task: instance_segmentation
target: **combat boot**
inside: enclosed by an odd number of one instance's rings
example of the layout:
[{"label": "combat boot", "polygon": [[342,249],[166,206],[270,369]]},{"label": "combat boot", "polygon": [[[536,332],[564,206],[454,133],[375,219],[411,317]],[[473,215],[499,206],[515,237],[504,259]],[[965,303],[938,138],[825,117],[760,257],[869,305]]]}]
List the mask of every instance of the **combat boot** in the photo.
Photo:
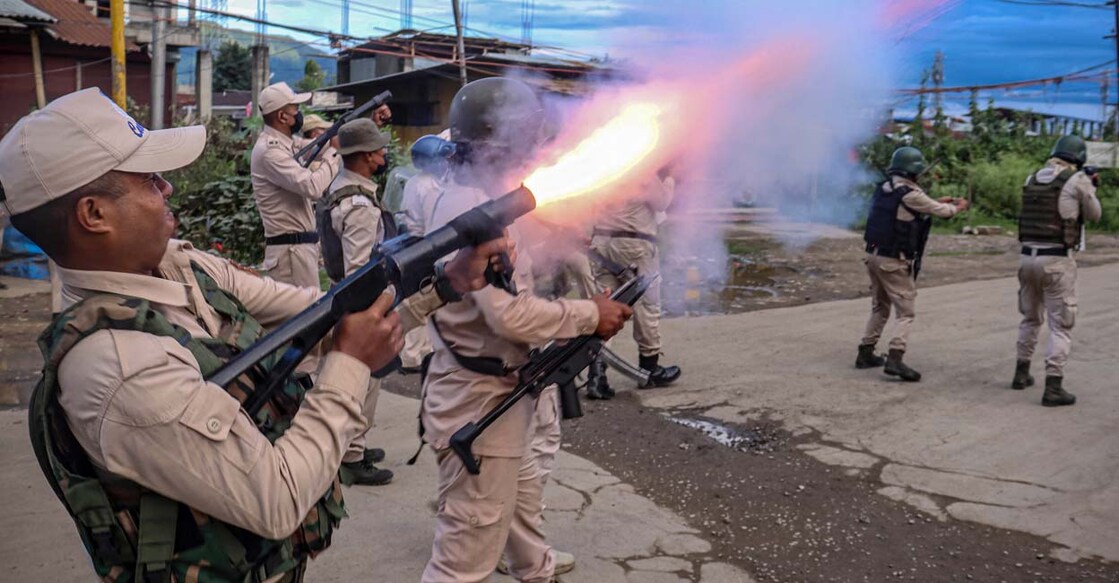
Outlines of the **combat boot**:
[{"label": "combat boot", "polygon": [[912,382],[917,382],[921,380],[921,374],[903,363],[903,359],[904,351],[899,349],[890,349],[885,363],[884,370],[885,374],[900,377],[903,381]]},{"label": "combat boot", "polygon": [[666,386],[673,383],[681,376],[682,372],[678,366],[672,366],[664,367],[659,365],[659,355],[643,356],[639,356],[639,368],[650,372],[648,384],[640,388],[661,387]]},{"label": "combat boot", "polygon": [[858,355],[855,363],[856,369],[865,369],[882,367],[886,361],[885,357],[874,353],[875,344],[861,344],[858,348]]},{"label": "combat boot", "polygon": [[346,485],[381,485],[388,484],[392,479],[394,475],[392,471],[385,469],[377,468],[373,462],[364,459],[354,462],[343,462],[340,467],[339,474],[341,482]]},{"label": "combat boot", "polygon": [[588,370],[587,393],[587,398],[595,400],[608,400],[612,398],[616,395],[615,391],[610,387],[606,371],[606,364],[600,359],[596,359]]},{"label": "combat boot", "polygon": [[1030,361],[1026,360],[1018,360],[1016,366],[1015,374],[1011,385],[1011,389],[1022,390],[1035,384],[1035,380],[1033,376],[1029,374]]},{"label": "combat boot", "polygon": [[370,463],[376,463],[384,460],[386,454],[384,450],[380,448],[365,448],[362,459]]},{"label": "combat boot", "polygon": [[1055,376],[1046,376],[1045,389],[1041,405],[1049,407],[1066,406],[1075,404],[1076,400],[1075,396],[1063,389],[1062,385],[1063,377]]}]

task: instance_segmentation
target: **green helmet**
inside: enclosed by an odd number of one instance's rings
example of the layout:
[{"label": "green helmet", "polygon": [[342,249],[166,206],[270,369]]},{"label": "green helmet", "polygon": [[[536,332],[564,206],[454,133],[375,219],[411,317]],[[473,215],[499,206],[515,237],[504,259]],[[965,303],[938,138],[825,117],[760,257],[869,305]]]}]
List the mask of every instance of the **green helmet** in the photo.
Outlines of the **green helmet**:
[{"label": "green helmet", "polygon": [[1074,135],[1067,135],[1062,137],[1057,141],[1052,150],[1050,156],[1056,157],[1079,166],[1086,164],[1088,156],[1087,151],[1087,145],[1082,137]]},{"label": "green helmet", "polygon": [[892,155],[889,168],[887,173],[894,174],[899,174],[917,177],[926,171],[929,167],[921,151],[914,147],[906,146],[896,149]]},{"label": "green helmet", "polygon": [[543,105],[534,91],[522,81],[500,77],[493,77],[473,81],[460,89],[451,103],[449,115],[451,141],[470,144],[471,149],[485,148],[515,152],[532,149],[539,142],[545,118]]}]

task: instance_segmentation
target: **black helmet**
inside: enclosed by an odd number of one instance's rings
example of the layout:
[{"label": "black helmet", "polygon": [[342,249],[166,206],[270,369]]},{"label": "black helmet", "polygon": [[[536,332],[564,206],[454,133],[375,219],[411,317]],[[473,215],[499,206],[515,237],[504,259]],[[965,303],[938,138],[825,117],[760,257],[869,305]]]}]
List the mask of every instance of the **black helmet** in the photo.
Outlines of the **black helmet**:
[{"label": "black helmet", "polygon": [[1087,163],[1087,145],[1082,137],[1074,135],[1067,135],[1062,137],[1057,141],[1052,150],[1050,156],[1058,158],[1070,163],[1075,164],[1079,167]]},{"label": "black helmet", "polygon": [[915,178],[925,172],[929,166],[925,160],[921,151],[914,147],[906,146],[896,149],[892,155],[889,168],[888,173],[901,175]]},{"label": "black helmet", "polygon": [[461,88],[451,103],[449,117],[451,139],[455,142],[469,145],[468,154],[472,157],[479,151],[486,150],[507,155],[528,155],[539,142],[545,117],[543,105],[534,91],[522,81],[501,77],[492,77],[474,81]]}]

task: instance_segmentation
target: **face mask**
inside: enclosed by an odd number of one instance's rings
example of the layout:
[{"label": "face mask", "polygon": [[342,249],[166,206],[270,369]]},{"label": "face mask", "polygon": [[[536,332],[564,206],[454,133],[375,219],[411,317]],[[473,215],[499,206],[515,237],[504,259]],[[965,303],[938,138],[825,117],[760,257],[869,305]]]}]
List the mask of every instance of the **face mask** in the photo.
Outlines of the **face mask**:
[{"label": "face mask", "polygon": [[384,156],[385,163],[377,168],[373,173],[374,176],[379,176],[383,175],[387,172],[389,168],[392,163],[392,158],[390,153],[386,152]]},{"label": "face mask", "polygon": [[298,133],[302,128],[304,119],[302,111],[297,111],[294,116],[294,122],[291,128],[292,134]]}]

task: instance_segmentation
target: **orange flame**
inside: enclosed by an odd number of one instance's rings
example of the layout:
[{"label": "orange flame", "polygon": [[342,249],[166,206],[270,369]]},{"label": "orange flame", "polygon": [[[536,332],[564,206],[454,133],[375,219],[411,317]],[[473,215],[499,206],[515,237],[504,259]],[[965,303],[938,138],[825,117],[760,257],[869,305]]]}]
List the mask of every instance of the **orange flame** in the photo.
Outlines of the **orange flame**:
[{"label": "orange flame", "polygon": [[524,185],[534,193],[538,207],[588,193],[610,185],[623,177],[656,149],[661,133],[660,119],[662,107],[650,102],[627,104],[620,113],[557,160],[555,164],[537,169],[524,181]]}]

